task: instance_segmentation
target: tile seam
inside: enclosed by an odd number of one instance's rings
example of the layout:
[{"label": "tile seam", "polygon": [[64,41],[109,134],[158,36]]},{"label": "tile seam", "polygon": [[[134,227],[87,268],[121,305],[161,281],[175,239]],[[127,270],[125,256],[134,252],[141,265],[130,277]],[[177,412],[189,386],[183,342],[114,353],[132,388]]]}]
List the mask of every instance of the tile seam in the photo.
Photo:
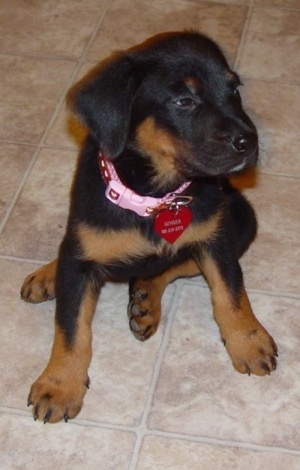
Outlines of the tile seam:
[{"label": "tile seam", "polygon": [[[260,452],[278,453],[300,457],[300,451],[286,447],[267,445],[261,445],[244,441],[240,441],[220,439],[203,436],[199,436],[192,434],[187,434],[164,431],[156,429],[145,429],[143,433],[142,441],[144,437],[156,437],[168,440],[175,439],[193,443],[204,444],[220,447],[231,447],[253,451]],[[134,426],[130,426],[107,423],[96,422],[85,419],[75,419],[66,424],[66,426],[72,426],[96,428],[104,430],[117,431],[135,434],[139,433],[139,428]],[[0,415],[4,416],[5,414],[19,417],[32,419],[26,412],[17,408],[11,407],[0,406]],[[137,467],[129,467],[129,470],[133,470]],[[51,426],[48,423],[47,426]]]},{"label": "tile seam", "polygon": [[197,436],[192,434],[174,433],[166,431],[156,430],[154,429],[147,433],[145,433],[145,437],[150,436],[161,437],[167,439],[176,439],[203,444],[207,444],[216,446],[221,447],[232,447],[250,450],[255,451],[264,452],[268,451],[274,453],[282,453],[296,456],[300,456],[300,451],[294,449],[290,449],[286,447],[275,446],[269,445],[261,445],[248,442],[244,441],[240,441],[220,439],[203,436]]}]

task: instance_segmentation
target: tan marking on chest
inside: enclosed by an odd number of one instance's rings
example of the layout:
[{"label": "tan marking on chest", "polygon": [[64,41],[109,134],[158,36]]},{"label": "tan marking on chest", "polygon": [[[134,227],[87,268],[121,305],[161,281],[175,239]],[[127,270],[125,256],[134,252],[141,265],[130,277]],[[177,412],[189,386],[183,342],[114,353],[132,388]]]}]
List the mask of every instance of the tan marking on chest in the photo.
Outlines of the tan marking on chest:
[{"label": "tan marking on chest", "polygon": [[199,243],[207,241],[213,241],[217,234],[220,224],[222,217],[222,210],[218,210],[211,218],[206,221],[199,224],[192,224],[188,227],[186,229],[174,244],[175,249],[178,249],[187,244]]},{"label": "tan marking on chest", "polygon": [[212,240],[217,233],[222,214],[220,210],[206,222],[199,224],[191,224],[173,244],[168,243],[162,238],[160,242],[155,244],[145,238],[137,229],[113,231],[113,230],[102,231],[96,228],[81,224],[77,230],[77,235],[81,246],[82,254],[85,259],[94,261],[101,264],[109,264],[116,261],[128,262],[135,258],[140,259],[153,255],[174,257],[178,251],[186,245]]},{"label": "tan marking on chest", "polygon": [[116,231],[110,230],[104,231],[82,224],[78,227],[77,232],[84,258],[86,259],[95,261],[101,264],[107,264],[119,260],[126,262],[133,258],[143,258],[155,253],[155,248],[137,229]]}]

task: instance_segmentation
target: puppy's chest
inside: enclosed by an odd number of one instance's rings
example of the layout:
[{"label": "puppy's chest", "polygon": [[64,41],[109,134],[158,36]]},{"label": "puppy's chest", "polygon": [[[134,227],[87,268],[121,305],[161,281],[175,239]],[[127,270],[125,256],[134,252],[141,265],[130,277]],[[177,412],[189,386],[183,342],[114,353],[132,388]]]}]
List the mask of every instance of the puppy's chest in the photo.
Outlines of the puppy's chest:
[{"label": "puppy's chest", "polygon": [[168,241],[168,237],[165,236],[165,231],[173,232],[181,223],[180,215],[167,219],[163,219],[161,236],[155,231],[154,224],[154,220],[151,220],[151,227],[147,237],[139,227],[137,227],[115,230],[92,227],[82,223],[77,227],[77,236],[81,251],[80,256],[85,260],[90,260],[104,265],[108,265],[117,261],[127,262],[131,262],[135,259],[142,259],[151,256],[164,256],[171,257],[176,256],[177,252],[186,246],[205,242],[213,239],[218,231],[222,214],[218,211],[204,222],[198,222],[192,219],[180,234],[177,239],[172,242]]}]

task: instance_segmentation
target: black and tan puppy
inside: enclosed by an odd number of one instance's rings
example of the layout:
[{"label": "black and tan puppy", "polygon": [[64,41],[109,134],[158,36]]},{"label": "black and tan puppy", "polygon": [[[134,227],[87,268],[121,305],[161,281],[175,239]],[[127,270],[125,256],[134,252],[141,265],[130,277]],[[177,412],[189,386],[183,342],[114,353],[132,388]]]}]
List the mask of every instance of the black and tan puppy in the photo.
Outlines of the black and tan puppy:
[{"label": "black and tan puppy", "polygon": [[154,334],[160,322],[162,294],[167,284],[178,277],[203,274],[211,289],[214,314],[221,336],[235,368],[242,373],[266,375],[276,368],[277,349],[274,341],[254,316],[244,287],[242,273],[238,260],[256,235],[256,221],[254,211],[242,195],[231,187],[225,177],[255,164],[258,152],[258,139],[255,127],[242,108],[238,75],[231,70],[218,46],[209,39],[195,32],[180,32],[160,35],[105,62],[71,90],[68,99],[72,108],[90,131],[82,150],[73,184],[69,219],[66,234],[61,245],[58,259],[27,277],[22,288],[22,298],[33,303],[57,297],[55,335],[50,361],[30,390],[28,404],[33,405],[34,418],[52,422],[76,417],[82,406],[84,396],[89,384],[88,370],[91,359],[91,324],[100,289],[106,280],[130,281],[129,320],[131,331],[143,341]]}]

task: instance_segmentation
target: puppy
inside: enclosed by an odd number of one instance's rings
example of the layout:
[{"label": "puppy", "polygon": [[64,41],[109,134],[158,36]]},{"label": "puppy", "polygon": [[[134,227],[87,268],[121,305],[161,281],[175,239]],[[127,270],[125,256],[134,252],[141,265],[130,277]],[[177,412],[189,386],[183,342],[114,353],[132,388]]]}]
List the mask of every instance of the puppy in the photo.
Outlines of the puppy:
[{"label": "puppy", "polygon": [[175,32],[156,36],[138,46],[116,55],[103,63],[71,90],[68,96],[69,105],[86,126],[89,132],[80,156],[72,188],[70,212],[66,233],[60,248],[58,260],[50,263],[25,279],[20,296],[28,302],[39,302],[56,297],[55,335],[49,364],[31,388],[27,405],[33,405],[33,417],[47,422],[66,421],[79,413],[89,383],[88,370],[91,359],[91,323],[101,287],[106,280],[128,281],[130,286],[129,321],[130,329],[139,340],[146,340],[157,331],[161,315],[161,297],[167,284],[179,277],[203,274],[211,289],[214,317],[219,327],[222,340],[237,371],[262,376],[276,369],[277,348],[272,338],[254,316],[244,287],[242,273],[238,260],[256,236],[256,221],[253,209],[243,196],[231,186],[226,177],[256,164],[258,152],[258,140],[256,128],[243,109],[239,91],[240,81],[238,75],[231,70],[218,46],[211,40],[196,32]]}]

